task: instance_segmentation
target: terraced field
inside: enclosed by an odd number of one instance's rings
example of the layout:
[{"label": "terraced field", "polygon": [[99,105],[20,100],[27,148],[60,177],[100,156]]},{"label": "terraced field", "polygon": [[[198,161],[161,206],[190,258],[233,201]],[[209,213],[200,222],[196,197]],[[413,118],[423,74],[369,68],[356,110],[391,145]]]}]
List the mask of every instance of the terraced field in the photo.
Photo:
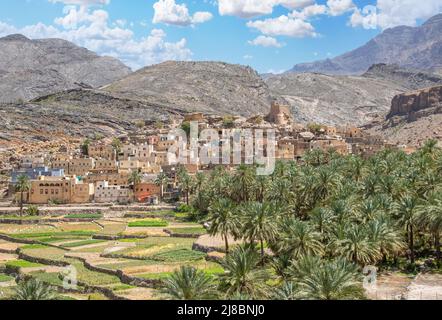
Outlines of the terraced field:
[{"label": "terraced field", "polygon": [[219,274],[225,272],[220,265],[206,260],[208,254],[192,249],[198,237],[206,233],[204,228],[200,225],[183,221],[183,217],[175,218],[174,212],[161,212],[137,213],[137,216],[128,215],[124,218],[107,219],[100,216],[76,217],[72,222],[62,216],[59,221],[41,219],[34,224],[25,223],[21,224],[17,217],[12,217],[16,223],[0,224],[0,299],[9,299],[13,297],[17,278],[36,278],[58,289],[60,299],[92,300],[113,299],[129,299],[144,300],[161,299],[161,280],[184,265],[191,265],[211,275]]}]

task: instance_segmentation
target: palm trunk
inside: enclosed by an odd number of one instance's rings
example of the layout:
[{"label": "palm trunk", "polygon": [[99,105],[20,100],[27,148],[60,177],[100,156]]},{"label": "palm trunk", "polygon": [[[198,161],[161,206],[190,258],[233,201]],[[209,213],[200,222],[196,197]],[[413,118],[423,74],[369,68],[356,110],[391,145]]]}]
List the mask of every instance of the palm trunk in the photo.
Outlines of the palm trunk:
[{"label": "palm trunk", "polygon": [[225,234],[224,235],[225,244],[226,254],[229,254],[229,249],[228,236],[229,235]]},{"label": "palm trunk", "polygon": [[440,265],[442,261],[441,260],[441,250],[440,237],[440,233],[437,231],[435,235],[435,239],[436,257],[438,265]]},{"label": "palm trunk", "polygon": [[189,205],[189,191],[186,191],[186,203],[188,207]]},{"label": "palm trunk", "polygon": [[23,205],[24,197],[24,193],[25,192],[21,191],[20,202],[20,217],[24,216],[23,215]]},{"label": "palm trunk", "polygon": [[260,240],[261,250],[261,260],[262,260],[261,262],[264,267],[264,243],[262,239]]},{"label": "palm trunk", "polygon": [[413,228],[412,224],[411,226],[410,224],[409,240],[410,258],[411,263],[414,264],[415,262],[414,242]]}]

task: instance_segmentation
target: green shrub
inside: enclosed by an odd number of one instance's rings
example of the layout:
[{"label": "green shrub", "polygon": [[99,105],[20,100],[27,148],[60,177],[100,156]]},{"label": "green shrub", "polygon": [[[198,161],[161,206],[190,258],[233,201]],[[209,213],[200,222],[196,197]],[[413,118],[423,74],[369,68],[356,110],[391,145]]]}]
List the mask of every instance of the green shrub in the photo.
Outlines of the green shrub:
[{"label": "green shrub", "polygon": [[179,213],[187,213],[191,211],[192,209],[193,208],[189,205],[185,204],[182,204],[175,210]]},{"label": "green shrub", "polygon": [[26,210],[26,214],[30,216],[38,216],[39,214],[39,210],[38,206],[34,205],[29,205],[31,206],[28,206]]},{"label": "green shrub", "polygon": [[0,274],[0,283],[3,282],[8,282],[12,280],[13,280],[13,278],[5,274]]}]

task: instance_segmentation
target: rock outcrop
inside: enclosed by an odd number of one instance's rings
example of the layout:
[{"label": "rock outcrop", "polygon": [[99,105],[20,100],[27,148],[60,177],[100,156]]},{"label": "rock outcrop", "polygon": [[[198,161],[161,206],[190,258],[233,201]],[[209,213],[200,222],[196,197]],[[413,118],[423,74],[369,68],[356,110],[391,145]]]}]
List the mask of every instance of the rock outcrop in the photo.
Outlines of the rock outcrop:
[{"label": "rock outcrop", "polygon": [[387,120],[397,116],[407,117],[407,121],[414,121],[418,118],[432,114],[442,113],[442,86],[439,86],[398,95],[393,98],[390,112],[387,116]]},{"label": "rock outcrop", "polygon": [[389,113],[384,121],[367,125],[366,127],[370,132],[384,136],[388,140],[393,143],[406,144],[415,146],[419,146],[429,139],[439,139],[442,143],[442,85],[430,88],[409,92],[395,96],[392,101],[391,108]]},{"label": "rock outcrop", "polygon": [[47,39],[31,40],[22,35],[10,35],[0,39],[0,103],[10,103],[20,101],[26,101],[41,96],[65,90],[79,88],[96,88],[117,80],[131,73],[130,69],[118,60],[110,57],[102,57],[84,48],[79,47],[72,43],[61,39]]}]

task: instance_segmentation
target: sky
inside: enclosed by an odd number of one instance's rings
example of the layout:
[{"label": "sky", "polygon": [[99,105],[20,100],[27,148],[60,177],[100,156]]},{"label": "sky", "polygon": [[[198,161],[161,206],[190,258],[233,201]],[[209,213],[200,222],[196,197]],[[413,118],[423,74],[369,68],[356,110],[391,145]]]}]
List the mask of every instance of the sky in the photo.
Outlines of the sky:
[{"label": "sky", "polygon": [[385,29],[401,25],[417,26],[430,17],[442,11],[442,0],[0,0],[0,37],[15,33],[21,33],[32,39],[47,38],[63,38],[100,54],[116,57],[135,70],[139,68],[168,60],[221,61],[251,66],[261,73],[279,73],[289,69],[295,64],[334,57],[363,45]]}]

